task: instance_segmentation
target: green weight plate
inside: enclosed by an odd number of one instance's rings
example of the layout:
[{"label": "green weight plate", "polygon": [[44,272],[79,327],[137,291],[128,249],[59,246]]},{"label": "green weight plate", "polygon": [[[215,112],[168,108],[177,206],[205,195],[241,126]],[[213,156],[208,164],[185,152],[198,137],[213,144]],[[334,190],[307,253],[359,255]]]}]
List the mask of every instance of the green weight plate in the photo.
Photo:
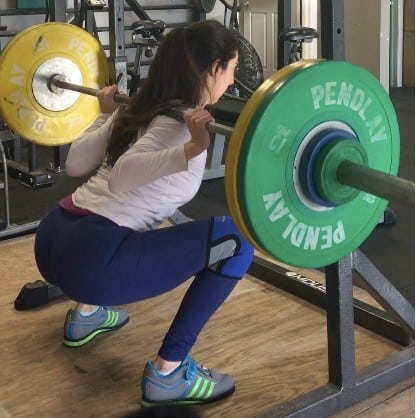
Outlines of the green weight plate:
[{"label": "green weight plate", "polygon": [[395,112],[388,95],[374,76],[360,67],[344,62],[317,60],[298,63],[270,77],[261,87],[261,92],[245,106],[246,112],[242,119],[242,111],[230,141],[231,152],[233,167],[225,174],[234,176],[227,182],[231,185],[226,189],[235,192],[228,207],[233,208],[233,218],[240,218],[239,226],[252,243],[277,259],[291,265],[303,267],[318,267],[327,265],[340,259],[359,247],[375,227],[387,204],[385,200],[364,192],[359,193],[352,201],[335,207],[324,207],[307,200],[302,195],[296,173],[300,154],[314,133],[333,128],[344,129],[354,134],[367,154],[369,167],[391,174],[397,174],[399,162],[399,130]]}]

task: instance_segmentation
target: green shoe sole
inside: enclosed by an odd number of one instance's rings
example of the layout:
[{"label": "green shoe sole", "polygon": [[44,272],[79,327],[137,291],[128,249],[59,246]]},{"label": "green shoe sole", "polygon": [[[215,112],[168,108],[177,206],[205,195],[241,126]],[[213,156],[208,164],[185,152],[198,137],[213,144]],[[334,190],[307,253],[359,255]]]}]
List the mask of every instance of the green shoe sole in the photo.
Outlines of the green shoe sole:
[{"label": "green shoe sole", "polygon": [[113,331],[118,329],[122,327],[128,323],[129,319],[129,317],[127,317],[127,319],[116,326],[110,327],[98,328],[93,331],[82,339],[74,340],[64,338],[63,340],[63,344],[68,347],[79,347],[84,345],[88,343],[94,338],[99,335],[103,333]]},{"label": "green shoe sole", "polygon": [[225,392],[216,397],[208,398],[199,398],[183,399],[167,401],[153,402],[142,399],[141,402],[142,407],[146,407],[144,408],[160,405],[167,405],[180,404],[185,405],[196,404],[194,405],[201,404],[206,404],[218,401],[227,397],[231,395],[235,391],[235,387],[232,387],[231,390]]}]

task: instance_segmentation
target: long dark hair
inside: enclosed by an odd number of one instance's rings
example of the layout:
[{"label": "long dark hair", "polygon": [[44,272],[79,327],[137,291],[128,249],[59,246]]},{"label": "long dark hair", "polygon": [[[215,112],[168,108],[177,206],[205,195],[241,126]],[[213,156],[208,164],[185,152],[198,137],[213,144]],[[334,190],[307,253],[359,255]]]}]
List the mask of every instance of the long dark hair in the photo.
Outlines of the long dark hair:
[{"label": "long dark hair", "polygon": [[148,76],[143,85],[136,94],[131,97],[127,105],[120,107],[113,126],[107,150],[107,163],[112,166],[135,140],[139,128],[147,126],[154,117],[173,105],[176,99],[184,104],[194,106],[198,105],[205,87],[205,73],[211,66],[214,61],[219,60],[221,67],[226,68],[229,61],[234,57],[238,47],[237,41],[233,34],[215,19],[194,23],[187,28],[174,28],[163,38],[149,70]]}]

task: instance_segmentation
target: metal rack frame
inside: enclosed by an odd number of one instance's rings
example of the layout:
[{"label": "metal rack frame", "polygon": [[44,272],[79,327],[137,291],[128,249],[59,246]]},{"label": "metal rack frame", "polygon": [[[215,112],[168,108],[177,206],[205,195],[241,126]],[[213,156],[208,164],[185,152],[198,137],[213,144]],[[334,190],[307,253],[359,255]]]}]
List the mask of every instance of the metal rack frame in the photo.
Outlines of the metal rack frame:
[{"label": "metal rack frame", "polygon": [[[320,0],[321,32],[321,56],[326,59],[339,60],[344,60],[345,54],[344,29],[344,0]],[[278,34],[284,28],[289,28],[292,24],[291,16],[292,4],[292,0],[278,0]],[[287,65],[289,61],[290,49],[290,43],[286,42],[278,42],[277,64],[277,68],[281,68]]]},{"label": "metal rack frame", "polygon": [[[272,263],[256,257],[249,271],[251,275],[316,305],[326,308],[328,345],[328,383],[323,386],[277,406],[257,416],[258,418],[291,417],[289,418],[327,417],[396,384],[414,376],[415,347],[414,342],[414,309],[389,281],[370,261],[359,249],[338,262],[326,267],[325,272],[326,284],[324,286],[300,275],[293,274]],[[401,350],[383,360],[357,371],[355,365],[354,327],[356,323],[403,346]],[[371,294],[387,311],[380,310],[353,298],[353,272],[358,273]]]}]

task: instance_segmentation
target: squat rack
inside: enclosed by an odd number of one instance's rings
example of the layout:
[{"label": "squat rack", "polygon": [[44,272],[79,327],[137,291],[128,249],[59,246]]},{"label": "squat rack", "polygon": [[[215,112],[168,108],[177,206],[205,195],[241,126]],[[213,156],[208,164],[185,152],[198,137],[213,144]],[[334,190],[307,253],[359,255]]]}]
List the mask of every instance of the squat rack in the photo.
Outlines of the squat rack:
[{"label": "squat rack", "polygon": [[[288,401],[260,414],[257,418],[291,417],[296,418],[325,417],[344,409],[398,383],[414,376],[414,360],[415,356],[414,335],[414,309],[410,304],[360,250],[356,250],[338,262],[325,267],[325,286],[256,257],[249,271],[251,275],[260,279],[318,306],[326,308],[328,345],[328,384]],[[403,348],[398,352],[357,372],[355,365],[354,323],[401,344]],[[358,273],[371,294],[387,311],[383,311],[353,299],[353,272]]]}]

